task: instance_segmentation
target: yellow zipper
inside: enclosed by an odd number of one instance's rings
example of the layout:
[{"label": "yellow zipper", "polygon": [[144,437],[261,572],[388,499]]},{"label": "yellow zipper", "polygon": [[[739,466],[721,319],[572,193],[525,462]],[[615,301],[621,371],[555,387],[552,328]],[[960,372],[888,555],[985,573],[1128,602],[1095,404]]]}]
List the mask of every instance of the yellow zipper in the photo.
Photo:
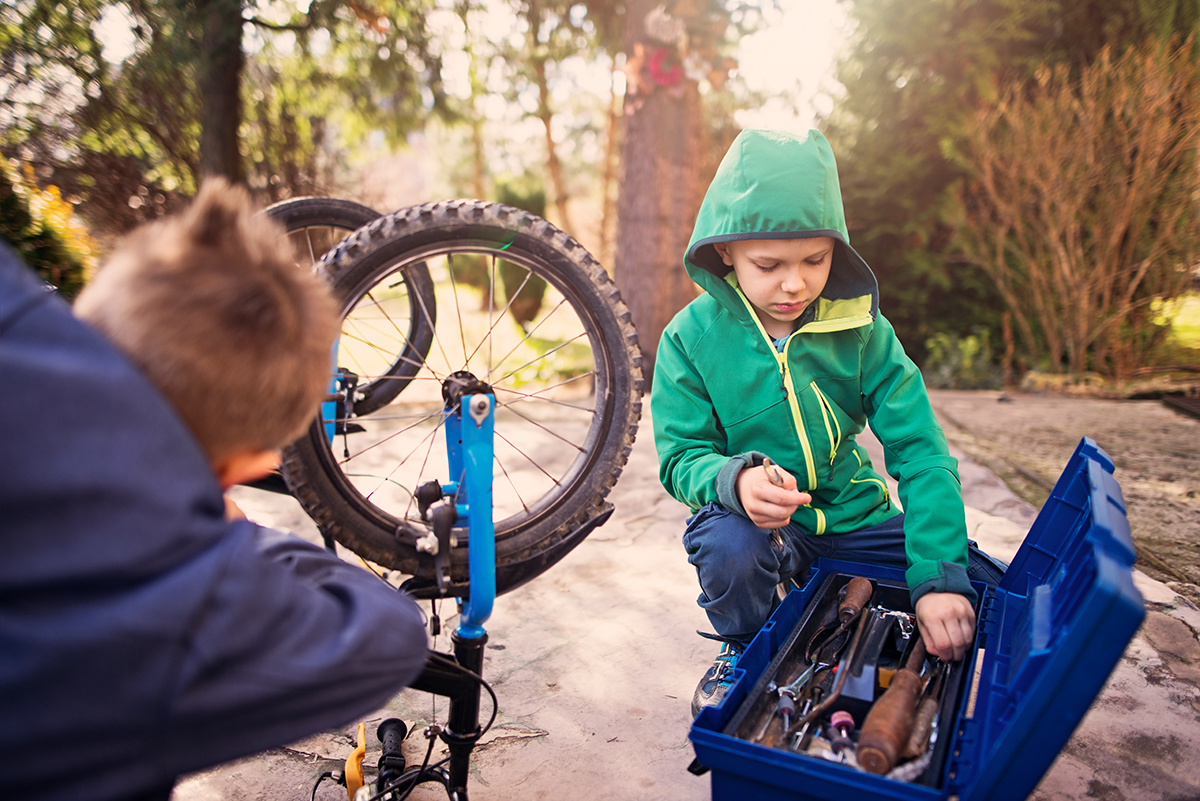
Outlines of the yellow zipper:
[{"label": "yellow zipper", "polygon": [[[803,449],[808,477],[808,491],[814,490],[817,486],[815,463],[811,445],[807,437],[797,395],[791,379],[787,358],[787,351],[795,333],[786,340],[783,353],[775,351],[773,343],[768,342],[780,368],[781,378],[787,397],[796,430]],[[818,528],[823,528],[823,517],[818,513],[821,524]],[[764,328],[763,335],[767,336]]]},{"label": "yellow zipper", "polygon": [[[852,478],[849,483],[870,483],[877,484],[881,489],[883,493],[885,501],[890,505],[890,493],[885,482],[880,479],[875,478],[857,479]],[[861,469],[863,465],[857,451],[852,451]]]},{"label": "yellow zipper", "polygon": [[[776,350],[773,340],[766,331],[753,306],[737,284],[731,271],[730,278],[726,279],[746,307],[751,319],[755,323],[769,350],[775,356],[780,372],[782,385],[787,397],[795,428],[803,450],[808,478],[808,491],[816,490],[817,480],[812,447],[807,437],[797,395],[791,380],[787,360],[787,351],[796,331],[787,338],[782,354]],[[824,515],[816,509],[818,518],[818,533],[824,529]]]},{"label": "yellow zipper", "polygon": [[[814,391],[819,401],[826,430],[830,443],[830,457],[829,462],[832,476],[832,469],[842,435],[840,425],[830,403],[818,387],[814,380],[810,385]],[[830,426],[831,417],[833,422],[833,426],[836,430],[836,436]]]}]

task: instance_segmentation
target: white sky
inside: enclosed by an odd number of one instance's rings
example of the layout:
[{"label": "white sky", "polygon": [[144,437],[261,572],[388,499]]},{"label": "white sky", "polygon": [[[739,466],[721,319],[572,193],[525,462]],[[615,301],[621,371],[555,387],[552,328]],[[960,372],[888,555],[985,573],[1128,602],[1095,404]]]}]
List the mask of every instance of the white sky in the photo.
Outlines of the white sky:
[{"label": "white sky", "polygon": [[[737,112],[737,121],[742,127],[808,128],[813,125],[814,110],[829,110],[840,88],[834,77],[835,64],[846,39],[848,28],[845,11],[839,0],[779,0],[780,9],[769,14],[763,30],[745,38],[737,50],[738,71],[752,89],[773,93],[787,92],[791,100],[772,100],[759,109]],[[118,4],[106,12],[97,32],[111,61],[119,61],[132,52],[133,40],[127,15]],[[453,92],[455,52],[447,54],[447,85]],[[608,77],[600,75],[596,92],[603,92]],[[494,20],[495,27],[507,26],[507,20]]]},{"label": "white sky", "polygon": [[737,56],[740,74],[752,89],[771,92],[791,91],[795,99],[791,105],[781,101],[769,103],[756,111],[739,112],[735,118],[742,127],[811,128],[815,109],[828,112],[840,88],[835,79],[836,62],[845,43],[849,30],[844,7],[838,0],[780,0],[780,11],[770,16],[764,29],[744,39],[740,44]]}]

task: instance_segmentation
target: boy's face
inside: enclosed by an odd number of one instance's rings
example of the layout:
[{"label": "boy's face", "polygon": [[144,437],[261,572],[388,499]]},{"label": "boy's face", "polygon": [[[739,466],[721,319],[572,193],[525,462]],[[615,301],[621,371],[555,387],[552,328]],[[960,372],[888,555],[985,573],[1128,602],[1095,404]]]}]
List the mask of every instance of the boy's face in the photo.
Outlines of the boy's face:
[{"label": "boy's face", "polygon": [[794,323],[823,290],[829,277],[835,241],[828,236],[802,239],[746,240],[713,244],[725,264],[732,266],[742,291],[755,309],[768,334],[775,338],[787,337],[794,329]]}]

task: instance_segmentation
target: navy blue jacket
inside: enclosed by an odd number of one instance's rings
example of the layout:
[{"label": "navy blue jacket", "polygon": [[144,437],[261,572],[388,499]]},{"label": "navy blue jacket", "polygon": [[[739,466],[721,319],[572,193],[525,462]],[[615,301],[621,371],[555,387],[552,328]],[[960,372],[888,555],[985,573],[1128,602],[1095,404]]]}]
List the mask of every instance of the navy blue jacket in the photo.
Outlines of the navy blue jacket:
[{"label": "navy blue jacket", "polygon": [[171,407],[142,374],[99,334],[80,322],[0,243],[0,796],[6,799],[118,799],[168,786],[179,774],[286,743],[377,710],[421,671],[428,647],[417,604],[367,573],[296,537],[225,519],[222,493],[199,446]]}]

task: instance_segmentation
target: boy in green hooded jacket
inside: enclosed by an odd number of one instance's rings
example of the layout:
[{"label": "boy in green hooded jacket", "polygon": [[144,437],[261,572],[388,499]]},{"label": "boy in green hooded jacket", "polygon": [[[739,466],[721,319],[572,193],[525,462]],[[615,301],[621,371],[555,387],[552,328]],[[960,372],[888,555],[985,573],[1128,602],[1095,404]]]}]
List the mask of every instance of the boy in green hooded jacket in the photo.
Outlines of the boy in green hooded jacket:
[{"label": "boy in green hooded jacket", "polygon": [[[724,647],[695,690],[692,714],[722,698],[738,655],[778,603],[777,584],[803,578],[813,560],[823,556],[904,569],[920,630],[930,653],[949,660],[961,659],[975,632],[973,579],[996,585],[1004,568],[968,543],[957,465],[929,403],[921,376],[879,310],[876,277],[849,244],[834,155],[822,134],[745,130],[738,136],[719,167],[701,207],[684,262],[690,277],[706,291],[672,319],[659,343],[651,404],[661,480],[668,492],[693,510],[683,540],[702,587],[699,600]],[[902,514],[856,437],[868,423],[884,446],[887,471],[898,479]]]}]

